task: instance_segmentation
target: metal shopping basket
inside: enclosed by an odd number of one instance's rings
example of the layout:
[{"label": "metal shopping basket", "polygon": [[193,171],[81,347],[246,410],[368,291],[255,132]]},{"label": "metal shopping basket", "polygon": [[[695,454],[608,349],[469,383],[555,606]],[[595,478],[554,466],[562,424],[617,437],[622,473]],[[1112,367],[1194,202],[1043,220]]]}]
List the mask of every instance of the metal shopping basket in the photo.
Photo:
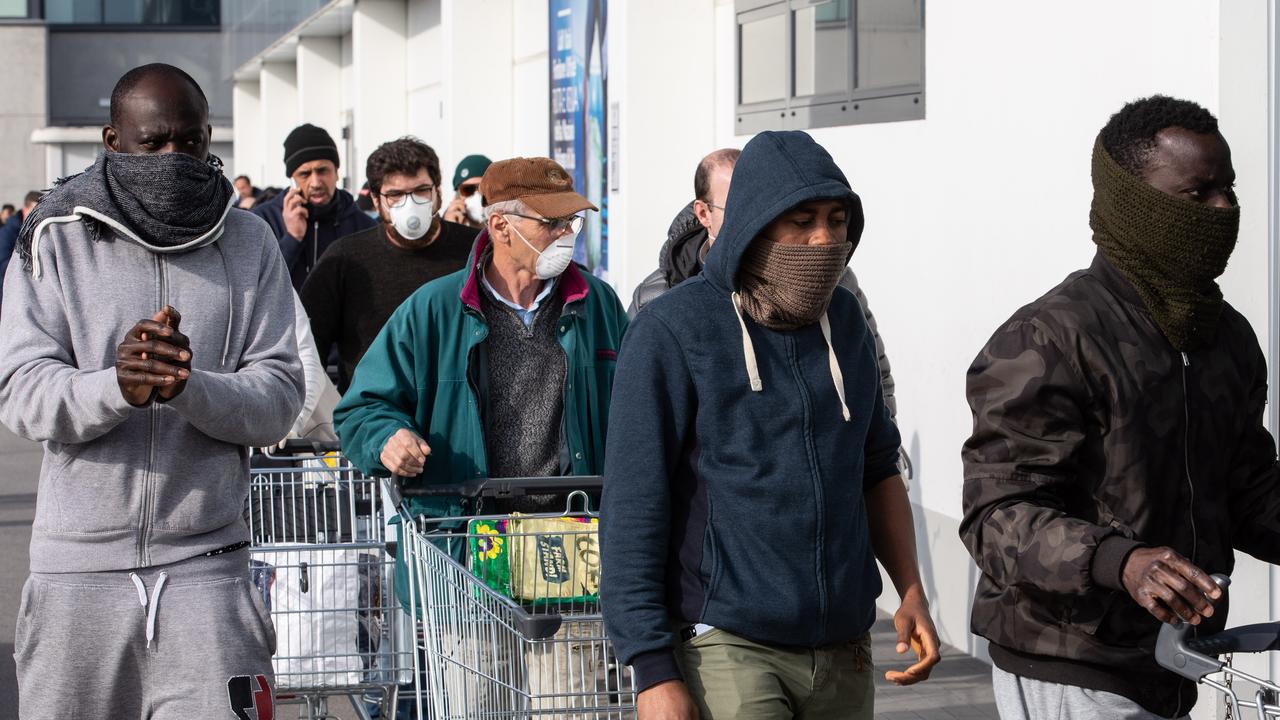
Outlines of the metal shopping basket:
[{"label": "metal shopping basket", "polygon": [[387,550],[386,512],[378,480],[363,475],[339,453],[337,444],[289,441],[282,450],[254,453],[251,464],[251,486],[245,514],[251,534],[251,578],[270,612],[278,641],[273,662],[278,703],[302,705],[308,719],[330,718],[328,700],[345,695],[360,718],[369,718],[376,707],[381,718],[394,717],[398,688],[411,682],[410,644],[406,639],[413,626],[393,595],[395,561]]},{"label": "metal shopping basket", "polygon": [[[1263,720],[1280,718],[1280,686],[1273,680],[1259,678],[1233,667],[1217,657],[1223,654],[1280,651],[1280,621],[1231,628],[1207,637],[1191,637],[1192,627],[1185,624],[1162,626],[1157,639],[1155,654],[1158,664],[1182,677],[1222,692],[1227,704],[1228,716],[1237,720],[1243,720],[1242,709],[1252,710],[1251,716]],[[1242,682],[1255,692],[1250,699],[1241,700],[1235,682]],[[1214,581],[1222,588],[1229,586],[1230,580],[1222,575],[1212,575]],[[1221,680],[1209,677],[1221,673]]]},{"label": "metal shopping basket", "polygon": [[414,673],[419,716],[442,720],[458,718],[634,718],[635,691],[629,671],[618,663],[605,633],[598,600],[599,574],[598,514],[591,509],[589,492],[601,488],[599,476],[476,480],[462,485],[404,488],[405,496],[461,496],[473,510],[480,499],[542,494],[568,494],[563,513],[476,515],[432,519],[406,517],[399,483],[389,481],[389,491],[403,516],[402,550],[409,580],[407,601],[416,620],[423,674]]}]

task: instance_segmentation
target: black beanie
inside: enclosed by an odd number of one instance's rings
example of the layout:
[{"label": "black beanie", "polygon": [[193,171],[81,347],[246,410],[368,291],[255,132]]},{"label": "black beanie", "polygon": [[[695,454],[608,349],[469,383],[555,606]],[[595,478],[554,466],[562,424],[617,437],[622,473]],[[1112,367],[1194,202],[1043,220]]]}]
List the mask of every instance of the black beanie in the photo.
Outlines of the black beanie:
[{"label": "black beanie", "polygon": [[290,132],[284,142],[284,159],[287,175],[291,177],[299,166],[310,161],[327,159],[333,162],[336,167],[340,163],[336,144],[327,131],[312,124],[303,124]]}]

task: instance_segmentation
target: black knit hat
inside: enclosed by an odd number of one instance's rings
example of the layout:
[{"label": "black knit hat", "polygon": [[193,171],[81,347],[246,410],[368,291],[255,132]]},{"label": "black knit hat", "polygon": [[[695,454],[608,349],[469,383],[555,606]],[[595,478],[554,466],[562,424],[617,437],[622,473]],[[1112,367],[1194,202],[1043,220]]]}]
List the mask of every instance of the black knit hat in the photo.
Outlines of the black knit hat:
[{"label": "black knit hat", "polygon": [[336,167],[340,163],[336,144],[327,131],[312,124],[303,124],[290,132],[284,142],[284,159],[287,175],[291,176],[301,164],[316,160],[331,160]]}]

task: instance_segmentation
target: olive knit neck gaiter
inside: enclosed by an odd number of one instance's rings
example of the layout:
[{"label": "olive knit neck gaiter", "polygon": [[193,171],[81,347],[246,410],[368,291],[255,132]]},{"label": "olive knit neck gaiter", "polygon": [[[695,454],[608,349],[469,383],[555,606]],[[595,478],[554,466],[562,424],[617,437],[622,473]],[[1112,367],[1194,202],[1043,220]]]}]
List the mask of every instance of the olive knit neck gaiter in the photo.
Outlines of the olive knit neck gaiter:
[{"label": "olive knit neck gaiter", "polygon": [[1200,204],[1164,193],[1123,169],[1106,151],[1100,139],[1095,143],[1092,160],[1093,199],[1089,219],[1094,241],[1106,258],[1131,282],[1163,334],[1179,352],[1201,348],[1213,338],[1223,305],[1223,296],[1215,280],[1224,272],[1237,240],[1240,207],[1220,208]]},{"label": "olive knit neck gaiter", "polygon": [[788,245],[761,238],[754,241],[743,255],[739,271],[739,288],[743,310],[758,323],[773,330],[791,330],[814,323],[825,313],[833,292],[843,273],[853,248],[850,242],[820,245]]}]

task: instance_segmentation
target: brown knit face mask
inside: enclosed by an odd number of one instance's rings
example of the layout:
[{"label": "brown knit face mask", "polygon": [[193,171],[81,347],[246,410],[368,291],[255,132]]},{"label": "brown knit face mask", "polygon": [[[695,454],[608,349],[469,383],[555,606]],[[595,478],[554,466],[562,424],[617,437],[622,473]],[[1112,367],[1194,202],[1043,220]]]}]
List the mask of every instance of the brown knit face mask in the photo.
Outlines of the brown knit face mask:
[{"label": "brown knit face mask", "polygon": [[1094,192],[1090,216],[1093,239],[1104,255],[1134,286],[1163,334],[1179,352],[1201,348],[1212,339],[1222,310],[1223,296],[1216,280],[1224,272],[1238,236],[1239,206],[1219,209],[1166,194],[1123,169],[1104,149],[1100,140],[1095,143],[1092,164]]},{"label": "brown knit face mask", "polygon": [[757,238],[744,254],[739,270],[739,291],[743,309],[757,323],[774,330],[791,330],[816,322],[827,309],[833,292],[844,271],[853,246],[849,242],[820,245],[793,245],[778,243],[765,238]]}]

